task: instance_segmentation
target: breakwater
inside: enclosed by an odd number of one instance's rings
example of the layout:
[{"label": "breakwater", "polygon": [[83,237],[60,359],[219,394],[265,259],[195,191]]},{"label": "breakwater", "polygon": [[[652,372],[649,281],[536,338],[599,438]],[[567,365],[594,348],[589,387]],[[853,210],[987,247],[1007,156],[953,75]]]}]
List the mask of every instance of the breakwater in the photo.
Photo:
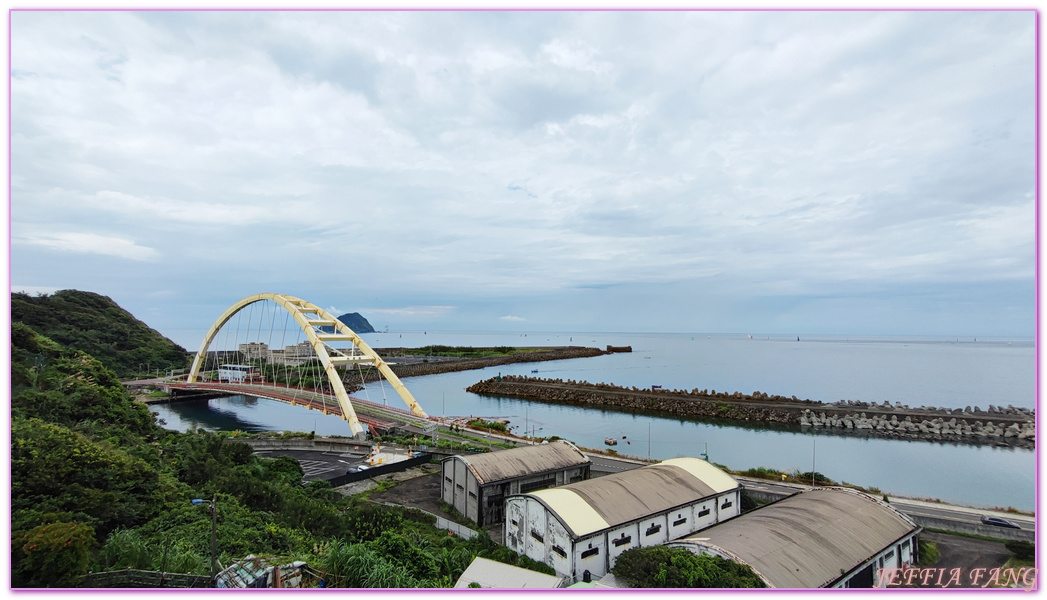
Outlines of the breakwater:
[{"label": "breakwater", "polygon": [[[375,349],[386,360],[397,377],[404,378],[478,369],[508,364],[594,357],[608,354],[613,351],[596,348],[575,346],[562,346],[498,356],[470,358],[412,356],[403,354],[403,349]],[[343,379],[345,383],[358,385],[379,380],[379,375],[373,368],[362,372],[347,370]]]},{"label": "breakwater", "polygon": [[984,410],[977,406],[958,409],[926,406],[912,407],[899,403],[873,403],[850,400],[828,403],[756,392],[750,394],[719,392],[705,389],[681,390],[626,388],[611,384],[512,376],[502,376],[481,381],[468,387],[467,391],[481,395],[510,397],[554,403],[697,419],[721,419],[795,427],[801,430],[832,430],[838,433],[866,436],[953,442],[980,445],[997,445],[1033,448],[1035,441],[1035,414],[1030,409],[992,406]]}]

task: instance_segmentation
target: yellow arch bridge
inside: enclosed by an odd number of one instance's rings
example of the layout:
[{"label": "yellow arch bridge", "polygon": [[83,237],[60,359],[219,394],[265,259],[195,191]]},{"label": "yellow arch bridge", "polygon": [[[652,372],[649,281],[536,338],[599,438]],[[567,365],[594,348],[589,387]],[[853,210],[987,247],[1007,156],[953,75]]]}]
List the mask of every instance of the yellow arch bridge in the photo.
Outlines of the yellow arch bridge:
[{"label": "yellow arch bridge", "polygon": [[[284,294],[263,293],[244,298],[230,306],[210,327],[196,355],[185,383],[170,383],[171,388],[258,396],[304,406],[339,416],[346,420],[354,436],[364,437],[364,424],[373,427],[380,421],[357,415],[352,402],[364,403],[370,412],[428,420],[428,416],[385,361],[351,329],[325,310],[305,300]],[[269,377],[256,366],[266,362],[262,356],[276,356],[276,352],[265,353],[266,343],[251,341],[250,334],[254,330],[256,340],[273,337],[278,314],[282,313],[290,328],[304,335],[306,341],[288,348],[300,353],[307,344],[313,351],[304,362],[315,366],[316,372],[310,385],[295,387],[270,374],[276,373],[275,361],[267,366]],[[375,368],[406,404],[407,411],[348,396],[339,370],[355,368],[362,373],[363,367]],[[233,343],[236,350],[211,351],[211,346],[222,330],[227,338],[232,327],[236,332]],[[286,371],[295,360],[285,357],[279,360]],[[264,304],[265,310],[260,309],[257,323],[254,318],[254,308]],[[240,329],[244,329],[245,343],[240,342]]]}]

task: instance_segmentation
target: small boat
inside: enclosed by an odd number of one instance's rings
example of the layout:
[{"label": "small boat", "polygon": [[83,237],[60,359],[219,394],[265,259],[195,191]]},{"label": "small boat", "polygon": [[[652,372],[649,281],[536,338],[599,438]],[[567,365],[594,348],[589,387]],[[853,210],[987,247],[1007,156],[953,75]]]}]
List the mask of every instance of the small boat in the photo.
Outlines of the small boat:
[{"label": "small boat", "polygon": [[539,371],[538,369],[535,369],[531,370],[531,373],[538,373]]},{"label": "small boat", "polygon": [[662,389],[662,385],[652,385],[651,388],[654,389]]},{"label": "small boat", "polygon": [[617,440],[615,438],[611,437],[607,437],[606,439],[605,437],[605,444],[608,445],[612,446],[617,444]]}]

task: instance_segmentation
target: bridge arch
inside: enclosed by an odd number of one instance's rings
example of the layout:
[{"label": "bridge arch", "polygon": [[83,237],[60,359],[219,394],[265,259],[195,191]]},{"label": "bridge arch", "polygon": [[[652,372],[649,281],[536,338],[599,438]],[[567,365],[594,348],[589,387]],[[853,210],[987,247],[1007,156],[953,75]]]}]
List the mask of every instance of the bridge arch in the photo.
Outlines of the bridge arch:
[{"label": "bridge arch", "polygon": [[[424,418],[429,417],[384,360],[353,331],[325,310],[307,301],[285,294],[262,293],[246,297],[233,304],[216,320],[207,333],[195,358],[187,379],[187,383],[196,383],[210,345],[215,336],[230,319],[245,307],[258,302],[271,301],[287,311],[304,332],[324,370],[346,421],[354,435],[364,435],[364,430],[357,417],[336,367],[343,365],[358,364],[374,366],[389,382],[414,415]],[[326,342],[351,342],[361,354],[350,355],[338,354],[330,355]],[[320,327],[334,327],[334,333],[324,332]]]}]

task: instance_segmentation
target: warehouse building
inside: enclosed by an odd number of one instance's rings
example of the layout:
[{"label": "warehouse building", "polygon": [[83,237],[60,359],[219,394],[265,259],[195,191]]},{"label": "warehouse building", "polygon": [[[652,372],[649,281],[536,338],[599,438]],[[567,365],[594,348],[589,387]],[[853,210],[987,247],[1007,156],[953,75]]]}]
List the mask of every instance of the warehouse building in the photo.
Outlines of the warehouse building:
[{"label": "warehouse building", "polygon": [[620,554],[631,548],[659,545],[706,528],[740,514],[741,486],[733,478],[704,460],[693,458],[676,458],[653,465],[555,488],[516,495],[506,499],[505,543],[510,549],[550,566],[558,573],[577,581],[606,575]]},{"label": "warehouse building", "polygon": [[846,488],[818,488],[805,491],[760,508],[735,519],[674,542],[669,546],[686,548],[697,554],[709,554],[724,557],[749,566],[770,588],[870,588],[884,583],[877,575],[879,568],[906,568],[917,560],[917,536],[921,529],[913,520],[872,496]]},{"label": "warehouse building", "polygon": [[574,444],[561,440],[543,444],[468,456],[454,456],[443,459],[441,498],[463,515],[482,527],[504,522],[504,500],[510,495],[559,486],[589,479],[591,462]]}]

